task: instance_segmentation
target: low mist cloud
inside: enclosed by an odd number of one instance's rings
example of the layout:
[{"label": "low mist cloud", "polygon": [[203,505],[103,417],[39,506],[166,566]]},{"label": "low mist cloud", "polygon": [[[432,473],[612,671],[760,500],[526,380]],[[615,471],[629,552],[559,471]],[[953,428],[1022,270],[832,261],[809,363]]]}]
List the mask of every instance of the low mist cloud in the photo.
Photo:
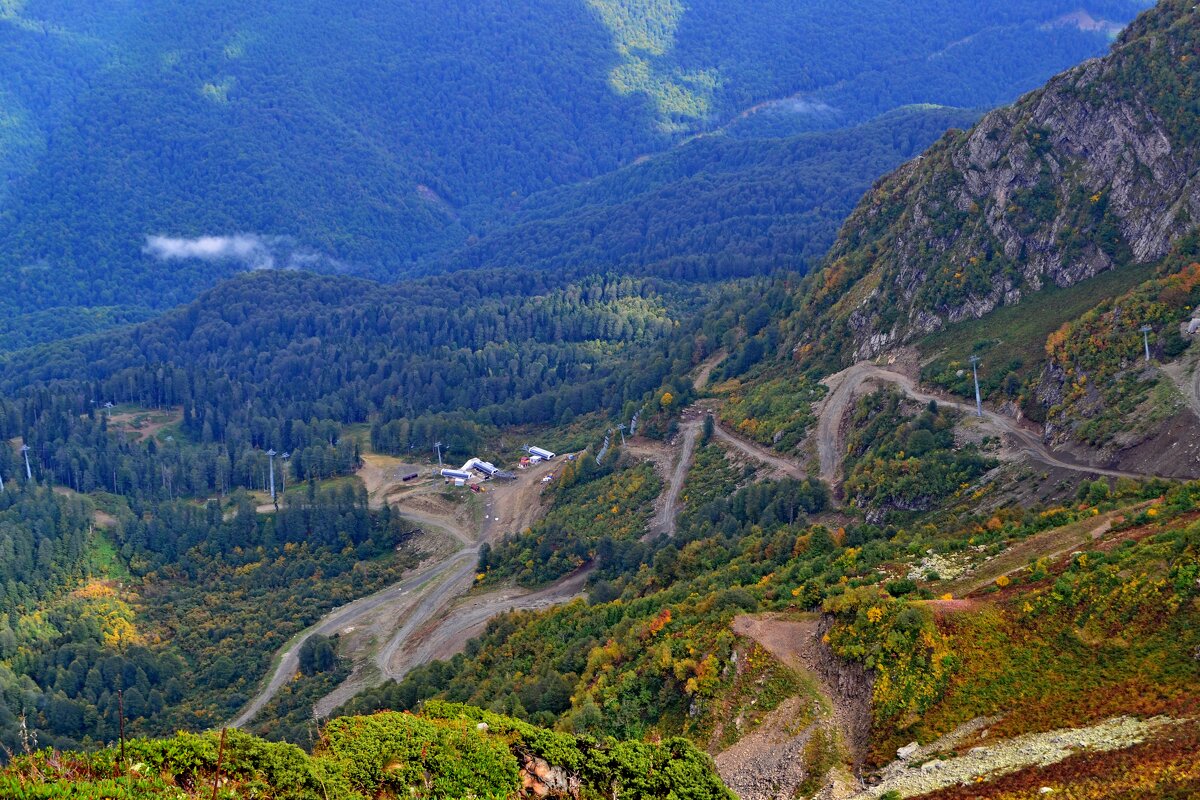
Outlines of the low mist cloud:
[{"label": "low mist cloud", "polygon": [[209,261],[234,260],[242,263],[252,269],[270,269],[275,267],[275,260],[267,241],[256,235],[239,234],[231,236],[205,236],[191,239],[158,235],[147,237],[145,252],[160,260],[173,260],[196,259]]},{"label": "low mist cloud", "polygon": [[774,101],[771,105],[772,110],[801,115],[830,115],[836,113],[837,109],[823,102],[805,99],[797,96]]},{"label": "low mist cloud", "polygon": [[293,239],[283,236],[264,236],[256,234],[237,234],[222,236],[205,236],[190,238],[155,235],[147,236],[144,252],[160,261],[191,260],[236,262],[251,270],[292,269],[309,269],[325,271],[344,271],[345,267],[341,262],[316,252],[298,247]]}]

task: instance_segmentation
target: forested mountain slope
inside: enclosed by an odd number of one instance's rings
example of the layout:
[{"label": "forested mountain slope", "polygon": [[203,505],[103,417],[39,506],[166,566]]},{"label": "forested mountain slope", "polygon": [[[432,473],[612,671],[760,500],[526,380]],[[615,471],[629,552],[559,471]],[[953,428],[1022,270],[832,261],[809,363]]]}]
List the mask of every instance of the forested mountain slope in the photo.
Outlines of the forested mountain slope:
[{"label": "forested mountain slope", "polygon": [[[554,427],[586,414],[594,431],[601,415],[630,412],[665,387],[686,398],[688,369],[711,351],[696,313],[709,291],[661,280],[479,271],[397,284],[287,272],[260,272],[227,281],[190,304],[135,328],[36,348],[9,357],[0,413],[0,554],[6,554],[0,620],[0,744],[16,752],[24,713],[44,743],[73,748],[112,740],[123,711],[130,731],[158,734],[219,724],[236,713],[270,664],[273,651],[329,609],[396,582],[415,561],[406,543],[415,523],[371,506],[357,477],[364,449],[422,460],[436,440],[456,454],[490,452],[513,425]],[[266,490],[269,448],[291,454],[286,464],[275,460],[275,478],[289,493],[275,514],[247,492]],[[304,685],[307,691],[327,692],[346,674],[329,668]],[[307,720],[302,694],[294,702],[299,721],[290,736]],[[726,305],[733,318],[743,309],[741,300]],[[139,415],[156,420],[147,429],[132,420]],[[24,479],[26,454],[34,483]],[[262,723],[281,732],[280,719]],[[221,613],[207,611],[220,596]]]},{"label": "forested mountain slope", "polygon": [[[1171,0],[1138,20],[1109,59],[1088,63],[875,185],[822,270],[804,278],[854,189],[967,113],[923,106],[875,118],[921,76],[1003,41],[1094,42],[1106,35],[1037,22],[1072,5],[1009,3],[982,23],[964,21],[959,4],[937,3],[932,23],[889,4],[837,6],[849,33],[827,38],[829,71],[801,68],[829,5],[743,4],[591,1],[577,18],[601,33],[567,43],[603,54],[599,83],[579,82],[580,103],[621,99],[589,118],[524,85],[491,86],[492,64],[454,58],[456,24],[510,59],[497,69],[510,78],[553,9],[444,5],[441,43],[413,34],[422,102],[441,100],[431,76],[461,77],[470,103],[400,142],[394,112],[356,116],[355,84],[314,69],[337,104],[296,78],[305,39],[326,13],[243,7],[246,37],[218,23],[215,4],[188,7],[189,29],[154,3],[113,6],[130,19],[32,2],[2,6],[7,33],[47,36],[64,66],[85,50],[102,68],[67,68],[85,99],[128,97],[122,71],[162,56],[143,34],[210,30],[207,57],[181,45],[162,61],[181,93],[209,66],[195,102],[238,125],[186,128],[203,163],[154,173],[148,195],[133,186],[176,156],[172,137],[141,151],[97,152],[127,124],[93,135],[61,127],[45,143],[86,142],[77,161],[17,161],[15,190],[61,201],[134,196],[133,210],[95,219],[133,221],[194,203],[199,223],[176,234],[243,232],[237,239],[135,241],[165,257],[148,283],[143,263],[72,254],[80,268],[44,285],[54,260],[18,274],[25,288],[77,298],[123,284],[139,299],[170,283],[169,303],[244,265],[438,270],[390,282],[277,268],[230,276],[148,322],[0,354],[0,761],[0,796],[297,796],[515,797],[556,779],[564,797],[728,798],[711,767],[742,797],[1028,797],[1043,787],[1084,799],[1199,792],[1200,484],[1165,479],[1158,466],[1098,470],[1050,448],[1066,437],[1102,444],[1128,417],[1143,417],[1160,367],[1138,358],[1135,320],[1154,319],[1153,360],[1187,346],[1176,325],[1200,300],[1194,228],[1195,10]],[[842,360],[925,332],[918,323],[878,341],[852,312],[868,297],[868,326],[943,313],[942,341],[819,384]],[[491,101],[515,152],[551,152],[560,134],[587,144],[542,164],[515,164],[480,137],[471,153],[428,152],[428,139],[489,119]],[[413,32],[367,1],[340,10],[337,48],[368,61]],[[456,487],[435,472],[433,446],[511,466],[518,478]],[[70,237],[32,205],[6,204],[0,237]],[[971,382],[968,349],[988,357],[982,420],[920,381],[960,393]],[[133,94],[180,129],[199,119],[147,77]],[[995,274],[1019,276],[983,334],[970,327]],[[322,703],[390,674],[396,678],[355,697],[341,713],[406,712],[315,721]],[[997,75],[1057,57],[1050,46],[996,56]],[[225,726],[249,705],[256,729],[311,749],[266,744]],[[759,71],[716,57],[721,44],[759,43]],[[518,472],[519,443],[537,441],[565,455]],[[403,53],[366,83],[393,104]],[[318,233],[237,224],[237,217],[286,221],[297,208]],[[307,140],[255,138],[295,110]],[[744,105],[799,91],[694,142],[677,141],[730,121]],[[272,106],[258,72],[313,103]],[[964,266],[991,248],[994,269],[977,290]],[[376,591],[406,596],[406,606],[371,606],[340,616]],[[514,13],[525,27],[512,39],[483,37]],[[1011,417],[1020,408],[1046,424],[1044,440]],[[304,199],[325,191],[362,217]],[[855,42],[898,55],[881,68]],[[102,281],[73,279],[121,261]],[[32,753],[31,739],[76,753]],[[134,30],[142,52],[112,46]],[[204,206],[214,174],[224,200]]]},{"label": "forested mountain slope", "polygon": [[[16,396],[46,385],[68,392],[82,413],[90,401],[132,403],[153,407],[187,405],[195,415],[196,432],[207,427],[206,440],[227,440],[226,427],[233,421],[330,419],[342,423],[405,420],[441,414],[466,415],[482,423],[504,425],[549,421],[602,408],[613,410],[653,389],[675,370],[671,350],[683,317],[706,299],[700,290],[655,280],[527,272],[516,274],[480,271],[388,285],[351,277],[263,271],[227,281],[190,304],[136,327],[28,349],[0,359],[0,380]],[[641,359],[639,370],[627,369],[633,359]]]},{"label": "forested mountain slope", "polygon": [[[523,0],[519,3],[409,2],[402,7],[365,0],[348,5],[243,3],[73,3],[33,0],[0,8],[0,304],[7,316],[50,308],[123,307],[118,311],[62,314],[68,332],[87,330],[190,299],[203,287],[246,267],[288,266],[394,275],[417,257],[463,243],[508,205],[539,191],[595,177],[775,98],[801,97],[771,111],[808,117],[806,95],[844,89],[818,100],[821,112],[791,131],[860,122],[905,103],[930,102],[976,108],[1000,101],[1106,46],[1110,24],[1084,30],[1067,14],[1080,8],[1074,0],[991,1],[971,9],[933,0],[916,3],[793,4],[774,0],[743,9],[717,3]],[[1085,5],[1094,18],[1124,24],[1141,4],[1128,0],[1092,0]],[[947,87],[942,64],[959,59],[990,65]]]},{"label": "forested mountain slope", "polygon": [[844,361],[869,356],[954,322],[981,316],[1003,304],[1012,304],[1048,285],[1069,286],[1104,271],[1155,262],[1200,221],[1200,181],[1197,146],[1200,141],[1200,73],[1195,62],[1200,41],[1200,17],[1192,3],[1171,0],[1146,13],[1126,30],[1110,55],[1068,71],[1014,105],[989,114],[969,132],[948,134],[931,150],[879,183],[864,199],[845,226],[823,270],[810,279],[797,322],[803,340]]},{"label": "forested mountain slope", "polygon": [[585,183],[539,193],[521,205],[501,229],[433,262],[438,268],[516,267],[559,269],[583,266],[632,273],[706,279],[730,278],[784,269],[803,271],[823,258],[847,214],[876,177],[924,150],[948,128],[968,126],[978,118],[977,112],[937,107],[914,107],[897,110],[858,127],[779,139],[747,140],[722,135],[701,137],[681,147]]}]

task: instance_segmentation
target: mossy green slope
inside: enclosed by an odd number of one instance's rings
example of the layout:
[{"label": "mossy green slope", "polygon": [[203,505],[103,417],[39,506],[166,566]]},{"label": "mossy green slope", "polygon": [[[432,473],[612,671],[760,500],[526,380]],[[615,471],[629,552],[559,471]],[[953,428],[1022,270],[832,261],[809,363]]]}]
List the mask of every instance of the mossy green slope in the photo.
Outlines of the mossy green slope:
[{"label": "mossy green slope", "polygon": [[726,800],[732,797],[717,778],[710,759],[684,739],[672,739],[659,744],[595,739],[551,732],[511,718],[460,705],[429,702],[420,716],[393,712],[336,719],[327,725],[312,755],[291,744],[270,743],[234,729],[224,733],[180,734],[170,739],[136,739],[117,747],[86,754],[44,751],[19,758],[0,774],[0,796],[22,800],[41,798],[268,798],[283,800],[390,797],[497,800],[517,797],[529,777],[522,768],[540,761],[578,790],[580,797],[673,798],[680,800]]}]

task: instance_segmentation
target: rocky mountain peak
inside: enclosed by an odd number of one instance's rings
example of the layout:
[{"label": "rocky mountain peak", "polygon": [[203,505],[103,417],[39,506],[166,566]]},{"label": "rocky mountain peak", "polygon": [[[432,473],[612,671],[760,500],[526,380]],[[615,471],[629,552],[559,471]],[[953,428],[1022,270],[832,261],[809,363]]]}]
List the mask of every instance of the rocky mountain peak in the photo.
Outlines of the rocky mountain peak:
[{"label": "rocky mountain peak", "polygon": [[950,131],[929,151],[882,180],[864,199],[843,229],[825,267],[810,279],[804,303],[810,340],[824,336],[844,360],[862,359],[956,321],[980,316],[1049,285],[1068,286],[1107,270],[1159,260],[1200,221],[1200,177],[1197,170],[1200,133],[1200,16],[1192,2],[1167,1],[1139,17],[1120,38],[1108,56],[1083,63],[1009,106],[988,114],[970,132]]}]

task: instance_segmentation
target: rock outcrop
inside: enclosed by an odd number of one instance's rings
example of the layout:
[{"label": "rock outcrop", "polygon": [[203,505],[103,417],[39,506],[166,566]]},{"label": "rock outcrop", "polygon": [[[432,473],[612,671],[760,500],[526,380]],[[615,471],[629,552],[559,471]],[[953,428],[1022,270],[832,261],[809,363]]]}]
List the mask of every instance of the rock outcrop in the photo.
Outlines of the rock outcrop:
[{"label": "rock outcrop", "polygon": [[1155,261],[1168,254],[1174,242],[1200,224],[1200,14],[1192,0],[1166,0],[1134,21],[1106,57],[1089,61],[1059,76],[1011,106],[989,113],[970,132],[951,131],[925,154],[876,184],[847,222],[823,269],[810,278],[801,311],[802,337],[824,340],[822,351],[838,352],[843,362],[869,357],[954,322],[978,317],[1049,285],[1069,286],[1106,270]]},{"label": "rock outcrop", "polygon": [[545,760],[534,755],[527,755],[522,758],[520,773],[522,783],[521,796],[528,798],[565,798],[569,800],[578,800],[582,795],[582,782],[579,776],[570,773],[564,769],[550,764]]}]

